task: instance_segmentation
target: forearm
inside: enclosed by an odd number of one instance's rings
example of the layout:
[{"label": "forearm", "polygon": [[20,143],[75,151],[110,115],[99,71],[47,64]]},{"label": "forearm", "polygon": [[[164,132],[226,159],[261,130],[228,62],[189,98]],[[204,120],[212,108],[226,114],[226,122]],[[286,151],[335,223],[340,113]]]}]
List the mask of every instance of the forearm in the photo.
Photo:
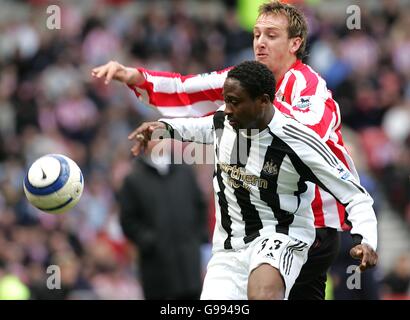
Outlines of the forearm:
[{"label": "forearm", "polygon": [[125,67],[125,74],[123,80],[122,78],[122,82],[126,84],[131,87],[135,86],[139,86],[143,84],[145,82],[145,78],[143,74],[136,69],[131,67]]},{"label": "forearm", "polygon": [[350,232],[354,240],[354,244],[364,243],[369,244],[375,251],[377,248],[377,244],[378,240],[377,233],[377,221],[375,213],[372,207],[373,201],[369,196],[368,198],[364,198],[358,199],[350,204],[345,208],[348,213],[347,220],[351,223],[352,227]]},{"label": "forearm", "polygon": [[167,126],[168,132],[169,130],[172,138],[177,139],[183,141],[188,141],[209,144],[213,143],[213,116],[209,116],[201,118],[185,118],[163,119],[159,119],[159,121],[165,123]]},{"label": "forearm", "polygon": [[158,109],[164,116],[171,117],[181,117],[204,116],[213,113],[223,104],[222,89],[227,73],[229,69],[219,71],[205,74],[184,76],[178,73],[152,71],[142,68],[136,69],[143,77],[144,81],[136,85],[129,85],[136,95],[145,103]]},{"label": "forearm", "polygon": [[377,249],[377,221],[373,207],[373,199],[341,162],[333,169],[330,167],[326,168],[323,164],[320,168],[316,168],[316,175],[319,181],[318,183],[323,189],[327,190],[341,203],[345,206],[347,214],[347,222],[352,225],[351,234],[356,235],[355,239],[357,243],[365,243],[369,245],[375,250]]},{"label": "forearm", "polygon": [[312,181],[324,190],[328,192],[337,200],[346,207],[348,215],[348,220],[352,223],[353,227],[352,233],[356,233],[362,236],[363,240],[375,249],[377,246],[377,224],[375,214],[372,207],[373,201],[371,197],[342,162],[336,158],[327,145],[323,143],[321,139],[311,131],[299,124],[292,124],[284,127],[283,132],[285,140],[297,153],[293,159],[295,165],[301,176],[307,177],[307,180]]}]

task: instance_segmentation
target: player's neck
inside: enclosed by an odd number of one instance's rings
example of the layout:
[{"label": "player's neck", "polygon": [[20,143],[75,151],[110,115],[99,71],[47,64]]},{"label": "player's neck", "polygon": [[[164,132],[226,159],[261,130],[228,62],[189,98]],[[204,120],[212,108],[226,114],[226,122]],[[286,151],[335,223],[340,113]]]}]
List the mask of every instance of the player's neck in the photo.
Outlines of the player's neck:
[{"label": "player's neck", "polygon": [[285,74],[292,66],[297,60],[297,57],[295,56],[290,56],[280,67],[275,73],[274,71],[274,76],[277,83],[281,81]]},{"label": "player's neck", "polygon": [[270,122],[271,122],[274,115],[275,110],[273,106],[271,104],[269,108],[268,106],[265,110],[264,115],[260,122],[257,125],[257,129],[261,131],[267,128]]}]

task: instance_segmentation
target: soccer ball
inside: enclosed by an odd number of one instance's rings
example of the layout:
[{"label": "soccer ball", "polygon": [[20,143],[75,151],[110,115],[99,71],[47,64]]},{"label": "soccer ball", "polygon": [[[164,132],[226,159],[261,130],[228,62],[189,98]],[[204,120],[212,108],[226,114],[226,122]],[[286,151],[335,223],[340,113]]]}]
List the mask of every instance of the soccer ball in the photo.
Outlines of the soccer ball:
[{"label": "soccer ball", "polygon": [[79,201],[83,191],[84,185],[84,180],[81,170],[75,162],[66,156],[59,154],[48,154],[36,160],[30,167],[24,180],[24,191],[28,200],[32,205],[45,212],[54,214],[63,213],[74,207]]}]

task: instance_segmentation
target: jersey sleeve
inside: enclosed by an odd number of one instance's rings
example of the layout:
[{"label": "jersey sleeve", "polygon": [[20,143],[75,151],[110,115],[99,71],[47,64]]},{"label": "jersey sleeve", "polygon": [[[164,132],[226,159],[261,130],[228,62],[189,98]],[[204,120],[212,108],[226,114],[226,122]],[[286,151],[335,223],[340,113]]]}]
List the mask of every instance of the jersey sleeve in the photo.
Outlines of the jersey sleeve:
[{"label": "jersey sleeve", "polygon": [[336,158],[327,145],[323,143],[317,135],[294,121],[293,124],[288,124],[283,127],[283,139],[291,148],[294,152],[292,161],[302,177],[316,184],[329,193],[343,205],[346,209],[348,222],[352,224],[351,234],[360,238],[361,242],[370,245],[375,251],[377,247],[377,220],[372,206],[374,201],[371,197],[354,176],[340,160]]},{"label": "jersey sleeve", "polygon": [[336,128],[340,123],[340,111],[337,102],[333,100],[331,92],[327,88],[325,81],[315,72],[307,66],[302,70],[293,70],[284,89],[283,97],[283,101],[278,102],[278,107],[282,112],[291,116],[314,131],[322,138],[328,138],[333,128]]},{"label": "jersey sleeve", "polygon": [[158,120],[167,124],[170,132],[171,138],[179,140],[184,141],[196,142],[206,144],[212,144],[214,140],[213,119],[213,115],[209,115],[209,116],[197,118],[184,118],[162,119]]},{"label": "jersey sleeve", "polygon": [[178,73],[152,71],[142,68],[137,68],[142,73],[146,79],[144,83],[138,86],[129,86],[140,99],[146,104],[157,109],[166,117],[199,117],[214,113],[223,103],[222,88],[228,72],[231,68],[224,69],[224,70],[201,74],[184,76]]}]

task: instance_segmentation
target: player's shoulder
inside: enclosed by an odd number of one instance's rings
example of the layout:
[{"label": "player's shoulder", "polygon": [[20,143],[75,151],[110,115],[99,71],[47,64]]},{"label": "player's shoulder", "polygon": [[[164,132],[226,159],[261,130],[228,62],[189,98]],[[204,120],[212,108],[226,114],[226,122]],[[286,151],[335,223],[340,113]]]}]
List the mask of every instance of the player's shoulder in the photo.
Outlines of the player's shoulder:
[{"label": "player's shoulder", "polygon": [[302,61],[298,60],[291,68],[289,71],[295,76],[295,81],[298,82],[305,82],[307,85],[312,84],[318,85],[322,85],[326,86],[326,84],[325,80],[321,77],[319,73],[314,70],[311,66],[302,62]]},{"label": "player's shoulder", "polygon": [[302,62],[301,60],[297,60],[292,66],[289,70],[293,73],[299,72],[300,73],[308,75],[309,74],[314,74],[319,77],[321,76],[308,64]]},{"label": "player's shoulder", "polygon": [[296,136],[300,133],[307,134],[311,135],[320,140],[320,137],[314,131],[291,116],[283,113],[276,109],[274,117],[269,126],[272,133],[280,137],[290,138],[288,137],[296,134]]},{"label": "player's shoulder", "polygon": [[277,107],[278,106],[274,106],[275,111],[274,114],[272,121],[268,125],[272,132],[274,132],[281,133],[283,128],[288,125],[294,124],[295,123],[299,123],[299,122],[289,115],[281,112]]}]

